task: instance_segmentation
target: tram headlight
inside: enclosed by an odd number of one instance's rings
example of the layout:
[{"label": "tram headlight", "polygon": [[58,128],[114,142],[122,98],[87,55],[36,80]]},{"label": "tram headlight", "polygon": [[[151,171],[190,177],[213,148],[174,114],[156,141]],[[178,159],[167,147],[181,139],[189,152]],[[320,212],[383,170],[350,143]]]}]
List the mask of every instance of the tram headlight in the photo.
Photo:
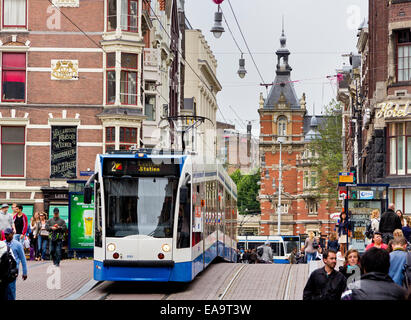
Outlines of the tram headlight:
[{"label": "tram headlight", "polygon": [[170,250],[170,246],[167,244],[163,244],[162,246],[162,250],[165,252],[169,252]]},{"label": "tram headlight", "polygon": [[116,247],[114,243],[111,243],[107,245],[107,250],[112,252],[113,251],[117,248]]}]

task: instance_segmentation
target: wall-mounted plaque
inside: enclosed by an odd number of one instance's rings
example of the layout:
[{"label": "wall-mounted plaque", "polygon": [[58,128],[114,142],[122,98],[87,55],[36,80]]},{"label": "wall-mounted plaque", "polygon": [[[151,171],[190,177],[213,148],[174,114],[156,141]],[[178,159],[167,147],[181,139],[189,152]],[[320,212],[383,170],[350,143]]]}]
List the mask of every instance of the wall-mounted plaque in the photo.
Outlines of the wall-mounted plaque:
[{"label": "wall-mounted plaque", "polygon": [[78,60],[51,60],[51,80],[78,80]]},{"label": "wall-mounted plaque", "polygon": [[77,126],[52,126],[51,131],[51,171],[50,178],[76,178],[77,174],[76,170],[77,152]]}]

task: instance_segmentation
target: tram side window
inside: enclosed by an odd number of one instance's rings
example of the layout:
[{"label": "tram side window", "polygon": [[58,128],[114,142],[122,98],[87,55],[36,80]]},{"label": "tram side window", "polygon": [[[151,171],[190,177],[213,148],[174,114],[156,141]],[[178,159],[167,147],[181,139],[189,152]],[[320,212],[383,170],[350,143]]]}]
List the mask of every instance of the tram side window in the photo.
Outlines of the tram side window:
[{"label": "tram side window", "polygon": [[191,216],[190,207],[191,191],[191,187],[192,186],[188,185],[188,192],[187,199],[186,203],[180,203],[178,215],[177,238],[177,248],[186,248],[190,247],[190,220]]},{"label": "tram side window", "polygon": [[284,248],[283,243],[278,243],[278,242],[276,243],[271,243],[271,245],[273,252],[273,256],[284,256]]},{"label": "tram side window", "polygon": [[200,184],[195,184],[193,187],[194,196],[193,199],[193,204],[192,225],[192,244],[193,246],[200,242],[202,239],[202,232],[201,218],[200,220],[201,214],[201,201]]},{"label": "tram side window", "polygon": [[95,230],[95,246],[98,247],[102,247],[102,213],[101,198],[101,194],[100,183],[96,183],[96,187],[95,185],[96,190],[95,203],[96,208],[95,213],[96,213]]}]

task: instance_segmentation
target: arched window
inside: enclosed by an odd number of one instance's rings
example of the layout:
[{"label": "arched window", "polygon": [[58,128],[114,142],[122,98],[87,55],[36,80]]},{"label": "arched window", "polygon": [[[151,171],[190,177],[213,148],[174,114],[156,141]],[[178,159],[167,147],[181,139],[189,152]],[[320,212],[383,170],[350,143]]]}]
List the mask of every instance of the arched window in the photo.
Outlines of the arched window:
[{"label": "arched window", "polygon": [[277,123],[278,132],[278,136],[286,136],[287,128],[287,118],[284,116],[282,116],[278,118]]}]

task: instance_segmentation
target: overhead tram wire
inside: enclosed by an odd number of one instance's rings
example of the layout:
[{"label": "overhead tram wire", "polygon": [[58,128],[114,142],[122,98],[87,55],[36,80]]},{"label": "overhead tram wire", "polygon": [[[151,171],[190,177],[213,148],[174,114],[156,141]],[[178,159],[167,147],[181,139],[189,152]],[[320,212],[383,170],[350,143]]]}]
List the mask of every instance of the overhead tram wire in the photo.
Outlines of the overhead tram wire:
[{"label": "overhead tram wire", "polygon": [[[178,47],[177,46],[177,50],[180,55],[181,59],[185,62],[186,66],[187,64],[196,76],[204,85],[210,92],[213,96],[214,94],[207,84],[197,73],[191,65],[184,57],[182,53]],[[157,15],[151,6],[150,5],[150,9],[153,14],[154,14],[155,18],[159,23],[161,27],[170,39],[172,39],[172,38],[166,29]],[[227,121],[219,107],[218,104],[216,104],[218,109],[219,109],[221,114],[223,117],[224,121],[228,122]],[[149,4],[150,3],[146,0],[142,0],[147,4]]]},{"label": "overhead tram wire", "polygon": [[[249,53],[256,69],[263,83],[266,83],[263,78],[259,69],[256,63],[246,40],[244,35],[242,31],[236,15],[231,4],[230,0],[228,0],[228,2],[234,17],[239,30],[246,46]],[[268,88],[266,87],[267,92],[268,92]]]}]

